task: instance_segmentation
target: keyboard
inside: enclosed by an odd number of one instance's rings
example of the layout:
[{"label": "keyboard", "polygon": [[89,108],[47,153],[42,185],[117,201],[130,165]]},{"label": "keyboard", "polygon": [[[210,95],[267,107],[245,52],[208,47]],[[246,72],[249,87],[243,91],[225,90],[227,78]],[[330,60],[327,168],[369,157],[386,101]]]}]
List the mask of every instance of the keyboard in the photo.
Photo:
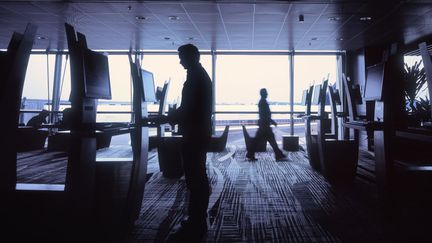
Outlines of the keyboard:
[{"label": "keyboard", "polygon": [[347,123],[355,125],[367,125],[371,123],[370,121],[364,120],[353,120],[355,121],[351,121],[347,122]]},{"label": "keyboard", "polygon": [[129,126],[129,123],[125,122],[121,122],[109,123],[102,122],[104,123],[96,123],[95,125],[95,129],[100,130],[107,129],[120,128]]}]

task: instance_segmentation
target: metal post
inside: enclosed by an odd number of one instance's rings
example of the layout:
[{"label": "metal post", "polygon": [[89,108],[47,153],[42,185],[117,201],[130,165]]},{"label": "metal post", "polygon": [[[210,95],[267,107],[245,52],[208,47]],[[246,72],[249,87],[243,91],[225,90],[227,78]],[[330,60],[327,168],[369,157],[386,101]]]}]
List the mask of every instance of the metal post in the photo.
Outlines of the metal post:
[{"label": "metal post", "polygon": [[[63,55],[59,53],[57,54],[56,54],[54,70],[53,90],[52,99],[52,111],[59,111],[60,101],[60,93],[61,79],[62,65],[62,61]],[[55,113],[55,116],[51,115],[51,122],[57,122],[58,120],[58,113]]]},{"label": "metal post", "polygon": [[289,53],[290,71],[290,111],[291,115],[290,124],[290,134],[293,135],[294,135],[294,118],[293,120],[294,110],[294,52],[290,54]]},{"label": "metal post", "polygon": [[216,96],[215,98],[216,92],[216,55],[214,50],[211,51],[212,61],[212,102],[212,133],[215,134],[216,122],[216,113],[215,115],[216,107]]}]

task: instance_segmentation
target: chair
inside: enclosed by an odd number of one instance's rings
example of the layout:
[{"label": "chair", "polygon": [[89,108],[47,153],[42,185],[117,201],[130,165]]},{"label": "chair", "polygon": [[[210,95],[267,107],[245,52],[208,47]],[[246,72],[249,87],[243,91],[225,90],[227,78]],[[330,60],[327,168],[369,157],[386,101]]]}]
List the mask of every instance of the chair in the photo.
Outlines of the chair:
[{"label": "chair", "polygon": [[[352,182],[355,178],[358,160],[358,139],[339,139],[333,134],[327,134],[326,122],[324,122],[325,103],[328,80],[325,80],[322,84],[322,91],[320,95],[320,100],[318,126],[318,135],[317,137],[321,170],[323,174],[329,182],[333,183],[348,182]],[[336,98],[334,95],[330,95],[330,97],[333,110],[337,101],[332,99]],[[337,119],[337,117],[333,115],[332,119]],[[334,110],[331,113],[336,114]]]},{"label": "chair", "polygon": [[227,125],[224,130],[221,136],[217,137],[218,136],[212,136],[207,151],[210,152],[221,152],[225,149],[227,141],[229,130],[229,126]]},{"label": "chair", "polygon": [[[311,114],[312,96],[314,91],[314,87],[312,84],[306,92],[305,91],[306,95],[303,103],[306,107],[305,115],[303,117],[305,121],[305,133],[306,149],[311,167],[318,171],[322,168],[321,167],[319,159],[319,153],[317,139],[317,135],[312,133],[312,122],[319,118],[316,116],[312,116]],[[315,92],[320,91],[317,88]]]},{"label": "chair", "polygon": [[[246,127],[243,124],[242,127],[243,131],[246,147],[246,149],[249,151],[251,148],[253,139],[255,139],[255,137],[251,137],[247,131]],[[260,140],[262,141],[258,141],[256,144],[255,152],[266,152],[267,141],[265,140]]]}]

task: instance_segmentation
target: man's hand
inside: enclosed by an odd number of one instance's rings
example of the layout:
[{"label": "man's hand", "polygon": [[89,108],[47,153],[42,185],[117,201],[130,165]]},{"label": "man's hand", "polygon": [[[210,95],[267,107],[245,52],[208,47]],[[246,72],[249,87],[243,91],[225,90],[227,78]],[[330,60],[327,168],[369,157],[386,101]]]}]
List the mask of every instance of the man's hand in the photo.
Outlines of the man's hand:
[{"label": "man's hand", "polygon": [[276,127],[277,127],[277,123],[273,120],[271,120],[271,123]]}]

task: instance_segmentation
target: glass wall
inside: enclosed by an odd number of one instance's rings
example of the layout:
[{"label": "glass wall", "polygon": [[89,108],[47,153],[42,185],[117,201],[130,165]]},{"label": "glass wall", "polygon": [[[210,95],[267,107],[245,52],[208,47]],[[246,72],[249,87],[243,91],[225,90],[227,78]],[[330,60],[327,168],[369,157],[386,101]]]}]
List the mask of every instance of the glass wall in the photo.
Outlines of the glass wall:
[{"label": "glass wall", "polygon": [[[167,54],[163,55],[144,55],[142,62],[142,68],[153,73],[155,82],[155,87],[162,87],[166,81],[170,81],[167,97],[167,104],[172,104],[176,103],[179,104],[181,100],[181,93],[183,86],[183,84],[186,79],[186,71],[180,63],[178,55],[172,54]],[[212,74],[212,61],[210,55],[201,55],[200,60],[201,63],[211,78]],[[149,111],[157,112],[158,108],[158,103],[153,105],[149,105]]]},{"label": "glass wall", "polygon": [[[130,69],[128,58],[126,55],[109,55],[108,57],[112,100],[99,100],[97,110],[98,110],[97,121],[100,122],[131,122],[131,114],[126,112],[132,112],[131,103],[132,95]],[[66,56],[63,57],[63,67],[64,73],[60,82],[60,96],[61,102],[60,107],[60,111],[70,106],[69,98],[71,87],[70,67],[69,60],[66,61]],[[105,112],[113,112],[110,114]]]},{"label": "glass wall", "polygon": [[[430,108],[429,97],[428,85],[424,71],[424,67],[421,56],[404,56],[405,68],[406,76],[407,74],[406,80],[411,81],[410,88],[405,90],[405,103],[406,111],[410,113],[412,118],[415,121],[429,121],[431,116]],[[418,88],[411,88],[416,87]]]},{"label": "glass wall", "polygon": [[[335,84],[337,80],[337,55],[294,55],[294,112],[305,112],[305,106],[301,105],[303,90],[308,89],[312,85],[316,85],[321,84],[324,79],[329,78],[328,84],[331,85]],[[294,134],[300,136],[304,136],[304,124],[301,118],[297,118],[294,115]],[[313,104],[312,111],[315,112],[319,109],[317,106]]]},{"label": "glass wall", "polygon": [[276,112],[289,112],[289,75],[290,71],[289,58],[287,55],[249,55],[218,55],[216,59],[216,86],[215,90],[216,102],[216,125],[222,126],[228,124],[232,125],[247,124],[256,124],[259,115],[255,113],[241,114],[232,114],[227,112],[239,111],[244,112],[258,112],[257,104],[260,99],[260,89],[266,88],[268,93],[267,100],[273,113],[272,118],[281,125],[288,124],[288,114],[276,114]]},{"label": "glass wall", "polygon": [[[406,64],[405,71],[408,68],[412,69],[414,65],[418,65],[419,70],[420,69],[423,69],[424,65],[423,67],[422,57],[420,56],[404,56],[404,63]],[[425,83],[421,90],[418,92],[417,99],[421,99],[419,98],[425,99],[429,99],[428,96],[428,88],[427,83]]]},{"label": "glass wall", "polygon": [[[31,54],[30,57],[24,83],[21,105],[21,109],[37,112],[43,109],[51,110],[51,104],[53,84],[55,64],[55,55],[35,54]],[[31,117],[38,113],[22,113],[20,117],[19,123],[26,124]]]},{"label": "glass wall", "polygon": [[[215,114],[216,130],[222,130],[224,125],[240,128],[241,124],[254,126],[258,118],[258,109],[257,104],[260,98],[259,92],[261,88],[266,88],[268,92],[268,102],[273,113],[272,118],[277,121],[279,125],[277,129],[286,133],[290,132],[291,117],[290,110],[290,90],[293,89],[294,111],[298,113],[304,112],[304,107],[300,104],[303,90],[314,84],[320,84],[324,78],[329,77],[329,84],[334,84],[337,79],[337,54],[303,53],[294,53],[292,59],[289,53],[267,53],[263,54],[251,53],[224,53],[215,53]],[[125,53],[119,54],[114,53],[109,56],[109,66],[112,95],[112,100],[99,100],[98,113],[97,122],[129,122],[131,118],[131,111],[132,89],[128,57]],[[162,87],[165,81],[170,80],[170,86],[167,96],[167,104],[178,103],[181,99],[181,92],[186,76],[186,70],[180,65],[178,55],[174,53],[161,53],[144,54],[142,60],[142,67],[154,74],[155,87]],[[49,54],[49,87],[48,87],[46,71],[47,67],[46,55],[31,55],[23,96],[27,99],[25,108],[36,109],[41,109],[46,105],[48,98],[48,91],[51,99],[52,93],[55,56]],[[63,57],[60,85],[60,111],[69,106],[70,84],[70,62],[65,54]],[[212,56],[202,54],[201,63],[211,77],[213,72]],[[294,113],[294,133],[302,136],[304,132],[303,121]],[[149,111],[158,111],[158,104],[149,104]],[[407,64],[419,59],[419,57],[406,57]],[[37,100],[38,106],[30,107],[29,102],[33,99]],[[293,86],[291,87],[290,75],[293,75]],[[293,66],[290,64],[290,60],[294,60]],[[21,121],[25,120],[23,115]],[[318,107],[314,107],[315,112]],[[290,70],[291,65],[294,69]]]}]

